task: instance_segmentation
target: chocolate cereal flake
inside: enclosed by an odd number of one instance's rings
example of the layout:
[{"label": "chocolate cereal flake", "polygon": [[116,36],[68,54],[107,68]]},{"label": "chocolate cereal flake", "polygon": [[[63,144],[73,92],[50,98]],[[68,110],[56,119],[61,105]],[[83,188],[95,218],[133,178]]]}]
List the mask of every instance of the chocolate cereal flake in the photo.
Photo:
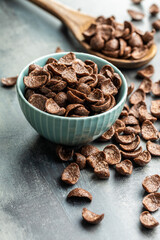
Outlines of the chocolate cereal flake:
[{"label": "chocolate cereal flake", "polygon": [[57,53],[64,52],[64,50],[59,47],[57,47],[55,51]]},{"label": "chocolate cereal flake", "polygon": [[120,38],[119,41],[120,48],[119,52],[119,56],[123,56],[125,51],[125,49],[127,46],[127,42],[122,38]]},{"label": "chocolate cereal flake", "polygon": [[102,134],[100,138],[98,140],[103,142],[108,141],[112,138],[115,132],[114,128],[112,125],[111,128]]},{"label": "chocolate cereal flake", "polygon": [[[114,73],[112,79],[112,81],[116,88],[119,89],[120,88],[122,84],[122,80],[119,74],[118,73]],[[111,93],[110,92],[110,94],[111,94]]]},{"label": "chocolate cereal flake", "polygon": [[78,164],[74,163],[72,163],[66,167],[63,172],[61,177],[62,181],[68,184],[73,185],[77,182],[80,176],[80,170]]},{"label": "chocolate cereal flake", "polygon": [[[132,49],[131,46],[127,46],[124,50],[124,53],[123,58],[126,59],[132,58],[131,53]],[[127,30],[127,29],[126,28],[126,30]]]},{"label": "chocolate cereal flake", "polygon": [[143,138],[143,139],[148,140],[157,140],[159,137],[158,131],[157,130],[151,121],[147,120],[145,120],[142,125],[141,133]]},{"label": "chocolate cereal flake", "polygon": [[139,116],[139,121],[142,122],[146,120],[148,120],[152,122],[154,122],[158,119],[156,118],[150,114],[147,110],[147,106],[144,104],[145,105],[141,105],[138,110]]},{"label": "chocolate cereal flake", "polygon": [[144,108],[147,109],[146,104],[144,101],[140,101],[140,102],[132,106],[129,111],[129,115],[132,115],[136,117],[137,118],[139,118],[139,108],[142,106],[146,107]]},{"label": "chocolate cereal flake", "polygon": [[46,95],[51,92],[51,89],[47,88],[49,87],[43,86],[39,88],[40,93],[44,94],[45,95]]},{"label": "chocolate cereal flake", "polygon": [[149,211],[152,212],[157,211],[160,206],[160,193],[151,193],[149,194],[143,198],[143,202],[142,202],[144,207]]},{"label": "chocolate cereal flake", "polygon": [[56,94],[54,98],[54,101],[61,107],[66,107],[67,103],[67,94],[64,92],[60,92]]},{"label": "chocolate cereal flake", "polygon": [[[126,134],[126,132],[121,130],[119,130],[115,132],[115,138],[118,143],[125,144],[129,144],[133,142],[134,141],[136,137],[134,133],[128,134]],[[124,134],[121,135],[121,133],[125,133]]]},{"label": "chocolate cereal flake", "polygon": [[159,225],[159,222],[147,211],[143,211],[140,216],[140,221],[141,223],[145,228],[152,229]]},{"label": "chocolate cereal flake", "polygon": [[144,43],[147,43],[145,44],[150,45],[154,40],[154,35],[156,31],[155,30],[154,28],[151,32],[147,31],[148,32],[143,33],[142,38]]},{"label": "chocolate cereal flake", "polygon": [[94,172],[98,178],[103,179],[108,179],[110,175],[108,163],[105,161],[99,161],[96,165],[94,169]]},{"label": "chocolate cereal flake", "polygon": [[[54,58],[51,57],[51,58],[48,58],[48,59],[47,61],[46,64],[49,64],[49,63],[57,63],[58,61]],[[32,66],[32,64],[29,66],[30,67]],[[37,65],[38,67],[40,67]],[[47,67],[48,67],[48,66]],[[48,68],[47,68],[48,69]],[[33,70],[34,70],[34,69]]]},{"label": "chocolate cereal flake", "polygon": [[47,98],[51,98],[54,99],[56,95],[56,93],[54,92],[50,92],[47,94],[46,95]]},{"label": "chocolate cereal flake", "polygon": [[122,120],[118,119],[117,119],[113,125],[113,127],[116,133],[116,131],[123,131],[125,128],[125,124]]},{"label": "chocolate cereal flake", "polygon": [[25,76],[24,79],[24,83],[26,87],[33,89],[39,88],[43,86],[46,82],[47,81],[47,77],[46,75],[43,75],[39,76]]},{"label": "chocolate cereal flake", "polygon": [[84,116],[85,117],[89,115],[89,111],[83,106],[80,106],[74,109],[74,115],[80,116],[83,117]]},{"label": "chocolate cereal flake", "polygon": [[129,101],[132,105],[133,103],[133,105],[145,100],[145,96],[146,98],[144,91],[141,89],[136,89],[138,90],[134,91],[130,97]]},{"label": "chocolate cereal flake", "polygon": [[125,131],[126,134],[132,134],[130,133],[139,134],[141,130],[141,129],[139,125],[139,124],[131,126],[126,126]]},{"label": "chocolate cereal flake", "polygon": [[152,93],[156,96],[160,96],[160,80],[158,81],[153,83],[152,86]]},{"label": "chocolate cereal flake", "polygon": [[151,158],[151,156],[149,152],[148,151],[144,151],[142,152],[138,155],[138,156],[133,159],[135,163],[139,165],[140,166],[144,166],[150,162]]},{"label": "chocolate cereal flake", "polygon": [[124,104],[124,106],[123,110],[127,110],[125,111],[129,112],[129,106],[126,104]]},{"label": "chocolate cereal flake", "polygon": [[113,58],[118,58],[119,52],[119,50],[111,51],[102,50],[102,53],[107,56]]},{"label": "chocolate cereal flake", "polygon": [[59,145],[57,145],[56,149],[56,153],[59,158],[63,161],[68,161],[73,157],[74,151],[73,149],[65,146]]},{"label": "chocolate cereal flake", "polygon": [[90,156],[91,155],[99,152],[99,149],[96,147],[92,145],[84,145],[81,149],[81,154],[85,156],[86,157]]},{"label": "chocolate cereal flake", "polygon": [[122,175],[131,175],[133,170],[133,166],[131,161],[127,159],[126,160],[119,162],[121,163],[116,164],[116,171]]},{"label": "chocolate cereal flake", "polygon": [[118,50],[119,44],[118,40],[116,39],[109,39],[111,40],[107,41],[104,47],[105,50],[108,51],[113,51]]},{"label": "chocolate cereal flake", "polygon": [[122,117],[127,117],[128,115],[128,111],[124,110],[123,109],[120,115],[120,119]]},{"label": "chocolate cereal flake", "polygon": [[76,188],[72,190],[71,190],[67,196],[67,198],[83,198],[84,200],[84,198],[90,201],[92,201],[92,196],[87,190],[80,188]]},{"label": "chocolate cereal flake", "polygon": [[86,166],[86,157],[79,153],[75,153],[74,156],[74,158],[77,164],[78,164],[80,169],[84,169]]},{"label": "chocolate cereal flake", "polygon": [[159,31],[160,29],[160,19],[157,20],[152,23],[152,27],[157,31]]},{"label": "chocolate cereal flake", "polygon": [[151,101],[151,111],[152,115],[158,118],[160,118],[160,100],[153,100],[155,101]]},{"label": "chocolate cereal flake", "polygon": [[129,125],[136,125],[140,123],[138,121],[134,116],[130,115],[122,119],[123,123],[124,122],[126,126]]},{"label": "chocolate cereal flake", "polygon": [[125,104],[121,113],[123,112],[123,111],[127,113],[128,114],[123,115],[125,116],[128,116],[129,112],[129,106],[126,104]]},{"label": "chocolate cereal flake", "polygon": [[77,90],[86,95],[89,95],[91,91],[91,88],[88,84],[84,83],[79,83],[77,87]]},{"label": "chocolate cereal flake", "polygon": [[146,93],[147,93],[151,92],[152,86],[152,80],[149,78],[144,78],[139,87],[139,89],[141,89]]},{"label": "chocolate cereal flake", "polygon": [[32,103],[32,105],[40,110],[44,111],[45,109],[45,105],[47,98],[44,96],[40,94],[32,94],[29,98],[28,100],[31,105]]},{"label": "chocolate cereal flake", "polygon": [[58,104],[51,98],[47,99],[47,100],[45,104],[45,108],[48,113],[57,115],[62,116],[64,115],[66,111],[65,108],[60,108]]},{"label": "chocolate cereal flake", "polygon": [[107,111],[111,109],[116,105],[116,101],[113,95],[110,95],[111,101],[111,103],[108,109],[106,109]]},{"label": "chocolate cereal flake", "polygon": [[139,148],[133,151],[129,152],[121,151],[123,150],[120,151],[123,157],[126,158],[132,159],[138,157],[142,151],[142,147],[140,146]]},{"label": "chocolate cereal flake", "polygon": [[103,92],[99,89],[98,88],[94,89],[87,97],[86,95],[86,100],[91,103],[96,103],[101,102],[99,103],[104,103],[105,101],[103,94]]},{"label": "chocolate cereal flake", "polygon": [[98,74],[98,67],[96,63],[90,60],[86,60],[85,63],[85,64],[90,66],[93,70],[93,74]]},{"label": "chocolate cereal flake", "polygon": [[141,47],[134,47],[132,52],[131,55],[132,59],[136,60],[141,59],[146,56],[146,55],[148,51],[147,47],[145,46]]},{"label": "chocolate cereal flake", "polygon": [[119,145],[122,149],[123,150],[129,152],[133,151],[139,146],[140,142],[140,137],[137,135],[136,139],[131,143],[129,144],[119,144]]},{"label": "chocolate cereal flake", "polygon": [[99,215],[94,213],[90,211],[86,208],[83,208],[82,215],[83,219],[89,223],[92,224],[96,224],[100,223],[103,219],[104,218],[104,214]]},{"label": "chocolate cereal flake", "polygon": [[50,81],[51,77],[52,76],[50,71],[49,71],[47,67],[47,70],[44,69],[45,65],[42,69],[42,67],[37,68],[37,67],[30,73],[29,74],[30,77],[35,76],[47,76],[47,82]]},{"label": "chocolate cereal flake", "polygon": [[114,36],[118,34],[113,27],[114,26],[111,26],[103,24],[98,26],[97,25],[97,30],[101,32],[100,33],[102,37],[105,41],[107,41],[113,36]]},{"label": "chocolate cereal flake", "polygon": [[150,193],[157,192],[160,187],[160,175],[156,174],[155,175],[149,176],[148,176],[143,180],[142,185],[146,192]]},{"label": "chocolate cereal flake", "polygon": [[72,84],[73,84],[77,83],[77,79],[75,71],[72,67],[69,67],[65,69],[62,73],[62,78],[67,81],[67,83],[71,85]]},{"label": "chocolate cereal flake", "polygon": [[35,93],[34,90],[27,88],[25,91],[25,98],[28,100],[32,94],[33,95]]},{"label": "chocolate cereal flake", "polygon": [[103,149],[103,153],[104,152],[106,156],[106,160],[108,164],[113,165],[119,163],[121,160],[121,156],[120,151],[117,147],[116,145],[112,144],[108,145]]},{"label": "chocolate cereal flake", "polygon": [[15,85],[17,81],[18,76],[14,76],[16,77],[1,78],[1,83],[2,81],[3,86],[7,87],[11,87]]},{"label": "chocolate cereal flake", "polygon": [[28,70],[28,74],[30,74],[33,70],[37,69],[38,70],[43,70],[41,69],[43,68],[38,65],[33,63],[33,64],[30,65]]},{"label": "chocolate cereal flake", "polygon": [[81,77],[79,80],[79,85],[81,83],[85,83],[86,84],[90,87],[92,88],[96,87],[96,86],[98,82],[98,78],[99,74],[98,75],[94,74],[90,74],[92,75]]},{"label": "chocolate cereal flake", "polygon": [[133,0],[131,1],[135,4],[139,4],[143,1],[141,0]]},{"label": "chocolate cereal flake", "polygon": [[135,32],[134,31],[131,35],[130,39],[129,40],[129,45],[133,48],[142,48],[143,47],[143,43],[142,39],[139,34],[138,34]]},{"label": "chocolate cereal flake", "polygon": [[94,34],[95,36],[96,30],[96,24],[91,24],[89,28],[83,32],[83,36],[87,39],[90,40],[90,39]]},{"label": "chocolate cereal flake", "polygon": [[124,104],[124,106],[123,110],[127,110],[125,111],[129,112],[129,106],[126,104]]},{"label": "chocolate cereal flake", "polygon": [[143,68],[143,69],[138,71],[137,74],[138,77],[145,78],[150,78],[154,73],[154,69],[153,65],[148,65],[147,67]]},{"label": "chocolate cereal flake", "polygon": [[76,73],[77,74],[80,76],[85,76],[90,74],[87,68],[85,67],[87,66],[84,62],[79,59],[77,59],[73,62],[72,67]]},{"label": "chocolate cereal flake", "polygon": [[110,79],[107,79],[101,83],[101,89],[104,95],[105,96],[109,94],[116,95],[118,92],[118,90]]},{"label": "chocolate cereal flake", "polygon": [[132,10],[128,10],[129,15],[131,16],[132,20],[141,21],[144,17],[145,15],[143,13],[136,11]]},{"label": "chocolate cereal flake", "polygon": [[106,154],[102,151],[98,151],[100,152],[97,152],[88,156],[87,159],[87,163],[93,168],[95,168],[98,163],[99,162],[106,161]]},{"label": "chocolate cereal flake", "polygon": [[104,48],[104,44],[105,42],[101,34],[97,33],[98,34],[94,34],[96,35],[92,37],[90,43],[91,48],[97,51],[98,51]]},{"label": "chocolate cereal flake", "polygon": [[114,71],[113,69],[110,65],[106,65],[102,67],[99,73],[103,75],[108,78],[112,78]]},{"label": "chocolate cereal flake", "polygon": [[67,90],[72,92],[75,96],[76,97],[77,97],[83,100],[84,99],[86,95],[82,92],[76,89],[68,87]]},{"label": "chocolate cereal flake", "polygon": [[60,58],[58,61],[59,64],[65,64],[67,66],[73,65],[72,64],[76,58],[75,54],[71,52],[67,54]]},{"label": "chocolate cereal flake", "polygon": [[154,16],[158,14],[160,10],[159,9],[158,5],[156,4],[152,4],[149,9],[150,14]]},{"label": "chocolate cereal flake", "polygon": [[102,112],[106,111],[110,109],[115,105],[114,103],[114,99],[112,98],[115,98],[111,95],[107,95],[106,97],[105,95],[105,101],[104,103],[102,99],[102,103],[100,102],[98,102],[94,104],[90,105],[90,107],[92,110],[93,111],[99,113],[97,112]]},{"label": "chocolate cereal flake", "polygon": [[55,92],[59,92],[64,91],[65,87],[66,89],[67,83],[59,76],[54,76],[46,85],[49,89],[55,93]]},{"label": "chocolate cereal flake", "polygon": [[129,96],[134,90],[134,83],[132,81],[129,87],[128,85],[128,91],[127,96]]},{"label": "chocolate cereal flake", "polygon": [[[132,23],[128,21],[124,21],[124,27],[123,36],[122,34],[123,39],[127,40],[130,39],[131,36],[134,31],[134,27]],[[129,46],[128,46],[128,47],[132,48]],[[130,51],[131,53],[131,50]]]},{"label": "chocolate cereal flake", "polygon": [[[74,115],[84,116],[88,116],[89,112],[82,104],[69,104],[66,108],[66,112],[65,116],[69,116],[67,117]],[[79,112],[78,110],[79,108]]]},{"label": "chocolate cereal flake", "polygon": [[151,155],[156,156],[160,156],[160,145],[156,143],[154,143],[150,141],[148,141],[146,145],[147,149],[151,154]]},{"label": "chocolate cereal flake", "polygon": [[64,64],[52,63],[48,65],[48,69],[52,72],[53,72],[53,74],[61,75],[66,68],[66,66]]},{"label": "chocolate cereal flake", "polygon": [[85,100],[76,95],[77,94],[73,92],[75,91],[67,91],[67,101],[68,99],[69,103],[82,104],[83,104]]}]

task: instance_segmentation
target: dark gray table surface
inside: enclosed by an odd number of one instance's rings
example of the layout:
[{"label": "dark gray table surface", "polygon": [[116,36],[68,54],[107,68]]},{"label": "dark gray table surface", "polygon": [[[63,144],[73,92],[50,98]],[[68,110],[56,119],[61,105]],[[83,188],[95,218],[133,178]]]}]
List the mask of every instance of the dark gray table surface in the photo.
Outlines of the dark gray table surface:
[{"label": "dark gray table surface", "polygon": [[[160,173],[160,158],[155,158],[145,167],[134,167],[133,174],[129,177],[122,177],[115,173],[113,167],[110,171],[111,175],[108,181],[104,181],[97,180],[89,170],[82,170],[80,179],[76,186],[84,188],[91,192],[94,200],[90,203],[80,202],[66,202],[66,194],[74,187],[67,187],[59,180],[65,164],[58,161],[54,151],[55,146],[51,143],[38,135],[31,127],[25,119],[21,111],[17,100],[15,87],[8,89],[0,87],[0,240],[68,240],[75,239],[79,240],[83,239],[102,240],[138,240],[149,239],[156,240],[160,239],[160,227],[154,230],[147,230],[142,227],[139,222],[139,216],[142,210],[142,199],[145,194],[141,184],[145,176],[157,173]],[[23,67],[31,61],[40,56],[54,52],[58,45],[67,51],[84,51],[77,42],[62,24],[54,17],[30,3],[26,1],[14,0],[0,0],[0,77],[7,76],[13,76],[19,73]],[[74,9],[80,8],[82,11],[94,16],[102,15],[109,16],[114,14],[119,21],[130,19],[126,11],[127,7],[141,10],[145,12],[146,16],[142,22],[135,24],[145,30],[151,29],[151,22],[155,19],[149,17],[148,8],[153,1],[146,0],[139,6],[134,6],[130,0],[119,1],[119,0],[106,1],[102,0],[83,0],[79,1],[71,0],[61,0],[62,3],[66,4]],[[83,206],[98,213],[105,213],[105,217],[102,223],[96,226],[89,226],[82,221],[81,213]],[[159,78],[160,60],[159,50],[160,46],[160,33],[157,33],[155,38],[158,46],[158,53],[152,62],[155,67],[155,73],[152,79],[156,82]],[[133,80],[138,87],[140,81],[135,78],[136,70],[123,71],[129,84]],[[160,221],[160,212],[158,211],[153,214]],[[96,144],[101,150],[107,144]],[[147,95],[147,102],[149,108],[151,97]],[[142,143],[144,150],[146,143]],[[156,125],[160,130],[158,121]]]}]

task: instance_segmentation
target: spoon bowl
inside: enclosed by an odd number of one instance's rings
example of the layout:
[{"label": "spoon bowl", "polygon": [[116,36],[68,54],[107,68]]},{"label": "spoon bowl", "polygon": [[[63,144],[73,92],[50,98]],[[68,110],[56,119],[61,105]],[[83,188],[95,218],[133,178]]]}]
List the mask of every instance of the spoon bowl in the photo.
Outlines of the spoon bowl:
[{"label": "spoon bowl", "polygon": [[145,65],[151,61],[156,54],[157,50],[157,48],[155,44],[154,43],[143,58],[137,60],[133,60],[116,58],[112,58],[105,55],[99,52],[92,50],[89,44],[87,44],[84,40],[83,34],[82,34],[91,24],[95,22],[95,18],[91,16],[82,13],[78,11],[73,10],[62,4],[53,0],[47,1],[49,0],[30,0],[28,1],[32,2],[40,7],[44,9],[62,21],[71,31],[80,44],[91,54],[95,55],[104,59],[114,64],[115,65],[120,68],[127,69],[132,69],[144,66]]}]

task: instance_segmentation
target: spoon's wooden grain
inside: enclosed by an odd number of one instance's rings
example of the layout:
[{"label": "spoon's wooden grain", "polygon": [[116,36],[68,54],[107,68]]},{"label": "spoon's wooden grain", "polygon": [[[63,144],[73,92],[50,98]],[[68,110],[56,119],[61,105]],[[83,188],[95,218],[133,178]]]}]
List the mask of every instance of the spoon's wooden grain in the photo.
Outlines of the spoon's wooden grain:
[{"label": "spoon's wooden grain", "polygon": [[146,56],[141,59],[137,60],[119,59],[108,57],[99,52],[95,51],[91,49],[90,45],[85,42],[84,43],[83,31],[87,29],[90,25],[92,23],[95,21],[95,18],[91,16],[82,13],[78,11],[73,10],[65,6],[64,5],[53,0],[28,0],[31,2],[37,5],[50,13],[55,16],[63,22],[71,31],[80,44],[90,53],[94,55],[98,56],[107,60],[115,65],[120,68],[128,69],[132,69],[140,67],[146,64],[151,61],[156,54],[157,50],[157,48],[155,44],[153,44],[151,48],[148,51]]}]

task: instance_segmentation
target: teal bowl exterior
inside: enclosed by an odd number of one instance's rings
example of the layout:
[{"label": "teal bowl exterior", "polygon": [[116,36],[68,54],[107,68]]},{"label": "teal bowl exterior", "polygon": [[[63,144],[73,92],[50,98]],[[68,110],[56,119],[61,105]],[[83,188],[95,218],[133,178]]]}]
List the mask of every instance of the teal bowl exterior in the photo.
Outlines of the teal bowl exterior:
[{"label": "teal bowl exterior", "polygon": [[74,118],[58,116],[49,114],[45,112],[41,111],[33,106],[25,99],[24,94],[25,87],[23,81],[24,76],[28,75],[28,69],[30,64],[33,63],[44,66],[48,58],[53,57],[58,59],[67,53],[64,52],[62,53],[55,53],[41,57],[37,59],[29,64],[23,69],[19,75],[16,86],[19,103],[24,115],[33,128],[42,136],[51,141],[55,143],[62,144],[70,146],[82,145],[90,142],[96,139],[109,129],[119,116],[124,106],[126,100],[127,92],[127,83],[125,78],[121,72],[113,65],[107,61],[103,59],[89,54],[81,53],[75,53],[76,57],[84,61],[87,59],[89,59],[97,63],[99,69],[103,66],[107,64],[113,67],[114,71],[118,73],[122,79],[122,85],[119,91],[117,100],[117,104],[115,107],[108,111],[98,115],[80,118]]}]

